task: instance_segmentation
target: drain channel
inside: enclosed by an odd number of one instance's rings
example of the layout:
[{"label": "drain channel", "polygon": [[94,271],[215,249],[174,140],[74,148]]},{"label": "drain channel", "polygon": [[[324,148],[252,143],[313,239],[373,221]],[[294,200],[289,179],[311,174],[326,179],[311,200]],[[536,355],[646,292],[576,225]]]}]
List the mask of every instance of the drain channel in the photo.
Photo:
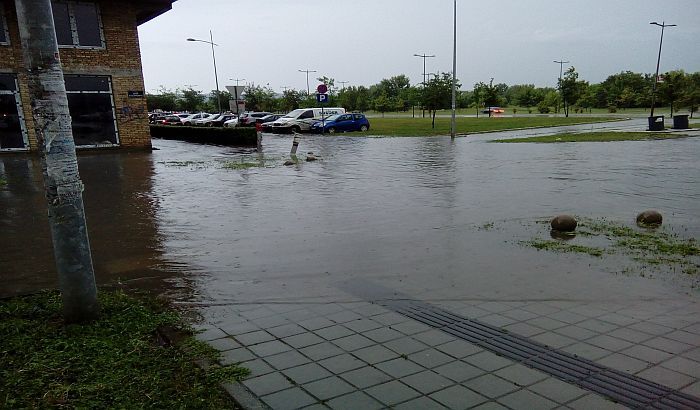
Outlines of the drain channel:
[{"label": "drain channel", "polygon": [[497,354],[548,374],[561,380],[607,397],[621,404],[634,408],[675,409],[700,409],[700,399],[659,384],[607,367],[569,353],[557,350],[519,335],[509,333],[504,330],[473,319],[469,319],[427,303],[410,299],[380,286],[363,282],[352,285],[346,284],[342,287],[355,294],[365,296],[375,296],[367,299],[390,310],[474,344]]}]

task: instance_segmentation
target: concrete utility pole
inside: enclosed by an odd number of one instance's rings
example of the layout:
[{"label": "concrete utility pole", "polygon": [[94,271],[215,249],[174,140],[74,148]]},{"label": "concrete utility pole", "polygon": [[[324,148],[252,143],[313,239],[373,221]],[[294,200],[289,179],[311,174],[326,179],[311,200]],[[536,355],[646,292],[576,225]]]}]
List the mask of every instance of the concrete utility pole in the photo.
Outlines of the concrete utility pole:
[{"label": "concrete utility pole", "polygon": [[80,179],[63,74],[59,56],[50,0],[15,0],[21,42],[27,73],[34,125],[41,159],[48,206],[48,212],[60,289],[62,294],[65,321],[70,323],[83,322],[95,319],[99,313],[95,280],[82,198],[83,185]]},{"label": "concrete utility pole", "polygon": [[[423,74],[422,72],[423,78],[423,87],[425,90],[426,82],[426,74],[427,76],[426,67],[426,59],[429,58],[434,58],[437,56],[433,55],[427,55],[425,53],[421,54],[414,54],[415,57],[418,57],[423,58]],[[422,117],[425,118],[425,111],[424,106],[422,112]]]},{"label": "concrete utility pole", "polygon": [[315,70],[303,70],[299,69],[298,71],[304,73],[306,73],[307,93],[307,96],[311,95],[310,94],[309,74],[310,73],[317,73],[317,71]]}]

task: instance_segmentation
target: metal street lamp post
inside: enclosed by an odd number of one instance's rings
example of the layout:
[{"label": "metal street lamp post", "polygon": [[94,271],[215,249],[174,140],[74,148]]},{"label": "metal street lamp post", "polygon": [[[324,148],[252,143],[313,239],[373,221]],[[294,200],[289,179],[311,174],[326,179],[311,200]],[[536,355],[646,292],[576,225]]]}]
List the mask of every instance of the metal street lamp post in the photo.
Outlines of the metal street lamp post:
[{"label": "metal street lamp post", "polygon": [[454,139],[456,135],[456,72],[457,38],[457,0],[454,0],[453,20],[453,61],[452,84],[452,97],[451,106],[452,110],[451,121],[451,139]]},{"label": "metal street lamp post", "polygon": [[[429,58],[433,58],[437,56],[433,55],[428,55],[424,54],[414,54],[415,57],[418,57],[423,58],[423,74],[422,72],[423,78],[423,86],[425,89],[426,83],[426,74],[427,76],[426,67],[426,59]],[[425,110],[423,106],[423,111],[422,115],[424,119],[425,116]]]},{"label": "metal street lamp post", "polygon": [[215,78],[216,89],[217,95],[217,100],[218,110],[220,114],[222,112],[221,105],[218,78],[216,63],[214,46],[218,46],[219,45],[213,42],[213,37],[211,29],[210,32],[210,41],[202,40],[191,38],[187,38],[187,41],[197,42],[201,42],[206,43],[211,45],[213,62]]},{"label": "metal street lamp post", "polygon": [[660,61],[663,39],[664,27],[674,27],[678,25],[674,24],[666,24],[662,20],[662,23],[660,24],[656,22],[651,22],[650,25],[656,25],[661,27],[661,34],[657,62],[655,75],[652,93],[652,101],[651,108],[650,117],[654,117],[654,113],[656,94],[659,73]]},{"label": "metal street lamp post", "polygon": [[309,73],[315,73],[318,71],[314,70],[301,70],[300,68],[299,72],[306,73],[307,92],[307,98],[310,94],[309,75]]},{"label": "metal street lamp post", "polygon": [[[558,86],[562,100],[563,100],[563,91],[561,87],[561,84],[563,72],[563,64],[567,64],[571,62],[567,61],[563,61],[563,60],[558,61],[554,60],[553,62],[559,64],[560,64],[560,72],[559,77]],[[557,103],[557,113],[558,115],[559,108]],[[564,102],[564,105],[566,105],[566,101],[562,101]]]}]

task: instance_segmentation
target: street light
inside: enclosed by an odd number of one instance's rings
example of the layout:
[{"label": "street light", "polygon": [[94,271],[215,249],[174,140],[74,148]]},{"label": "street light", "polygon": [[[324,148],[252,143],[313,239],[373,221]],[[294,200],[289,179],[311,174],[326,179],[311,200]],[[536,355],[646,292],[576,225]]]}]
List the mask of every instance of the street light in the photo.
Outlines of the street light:
[{"label": "street light", "polygon": [[214,68],[215,80],[217,94],[217,98],[218,110],[220,114],[222,112],[221,105],[218,78],[216,63],[215,56],[214,45],[219,46],[213,42],[213,37],[211,29],[210,31],[210,41],[202,40],[191,38],[187,38],[187,41],[196,42],[201,42],[206,43],[211,45],[213,61]]},{"label": "street light", "polygon": [[[562,76],[563,72],[563,64],[567,64],[571,62],[561,60],[559,61],[555,60],[552,62],[559,64],[560,64],[560,70],[558,86],[562,99],[563,101],[563,91],[561,87]],[[564,101],[564,106],[566,106],[566,101]],[[557,105],[557,114],[558,112],[558,103]]]},{"label": "street light", "polygon": [[299,69],[298,71],[304,73],[306,73],[307,91],[307,96],[310,95],[309,77],[309,73],[315,73],[318,71],[314,70],[303,70]]},{"label": "street light", "polygon": [[454,139],[456,135],[456,66],[457,44],[457,0],[454,0],[454,6],[453,15],[454,19],[453,28],[453,61],[452,84],[452,98],[451,105],[452,109],[451,122],[451,139]]},{"label": "street light", "polygon": [[655,101],[658,78],[659,72],[660,61],[664,29],[666,27],[674,27],[678,25],[674,24],[666,24],[662,20],[662,23],[660,24],[656,22],[651,22],[648,24],[655,25],[661,27],[661,33],[657,63],[652,93],[652,102],[651,107],[650,118],[654,116]]},{"label": "street light", "polygon": [[[423,74],[422,72],[423,78],[423,86],[425,89],[426,81],[426,74],[427,76],[426,69],[426,59],[429,58],[433,58],[437,56],[433,55],[428,55],[424,54],[414,54],[415,57],[418,57],[423,58]],[[425,117],[425,111],[423,106],[423,111],[422,116]]]}]

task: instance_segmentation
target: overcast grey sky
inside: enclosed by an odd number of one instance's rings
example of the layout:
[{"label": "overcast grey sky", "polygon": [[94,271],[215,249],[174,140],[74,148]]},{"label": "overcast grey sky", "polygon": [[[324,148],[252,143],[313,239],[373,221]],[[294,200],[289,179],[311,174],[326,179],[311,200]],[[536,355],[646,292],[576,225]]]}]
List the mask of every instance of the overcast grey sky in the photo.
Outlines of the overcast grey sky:
[{"label": "overcast grey sky", "polygon": [[[352,0],[177,0],[171,11],[139,27],[146,90],[153,91],[162,86],[173,89],[191,85],[197,90],[215,89],[211,50],[208,44],[187,42],[188,37],[208,40],[210,28],[214,36],[220,88],[234,83],[229,78],[245,78],[247,82],[270,86],[279,92],[283,86],[306,90],[306,77],[299,69],[318,70],[310,82],[314,88],[316,76],[324,75],[352,85],[370,85],[394,75],[407,74],[413,83],[421,82],[422,60],[412,54],[435,54],[437,58],[427,59],[427,72],[450,72],[452,65],[452,0]],[[458,0],[458,49],[457,76],[466,91],[479,81],[511,84],[532,83],[538,86],[555,86],[560,68],[553,60],[569,60],[583,79],[594,83],[602,81],[609,75],[625,70],[654,73],[661,29],[648,23],[655,20],[679,25],[665,30],[661,70],[683,69],[690,72],[700,71],[700,0],[498,0],[484,1]]]}]

